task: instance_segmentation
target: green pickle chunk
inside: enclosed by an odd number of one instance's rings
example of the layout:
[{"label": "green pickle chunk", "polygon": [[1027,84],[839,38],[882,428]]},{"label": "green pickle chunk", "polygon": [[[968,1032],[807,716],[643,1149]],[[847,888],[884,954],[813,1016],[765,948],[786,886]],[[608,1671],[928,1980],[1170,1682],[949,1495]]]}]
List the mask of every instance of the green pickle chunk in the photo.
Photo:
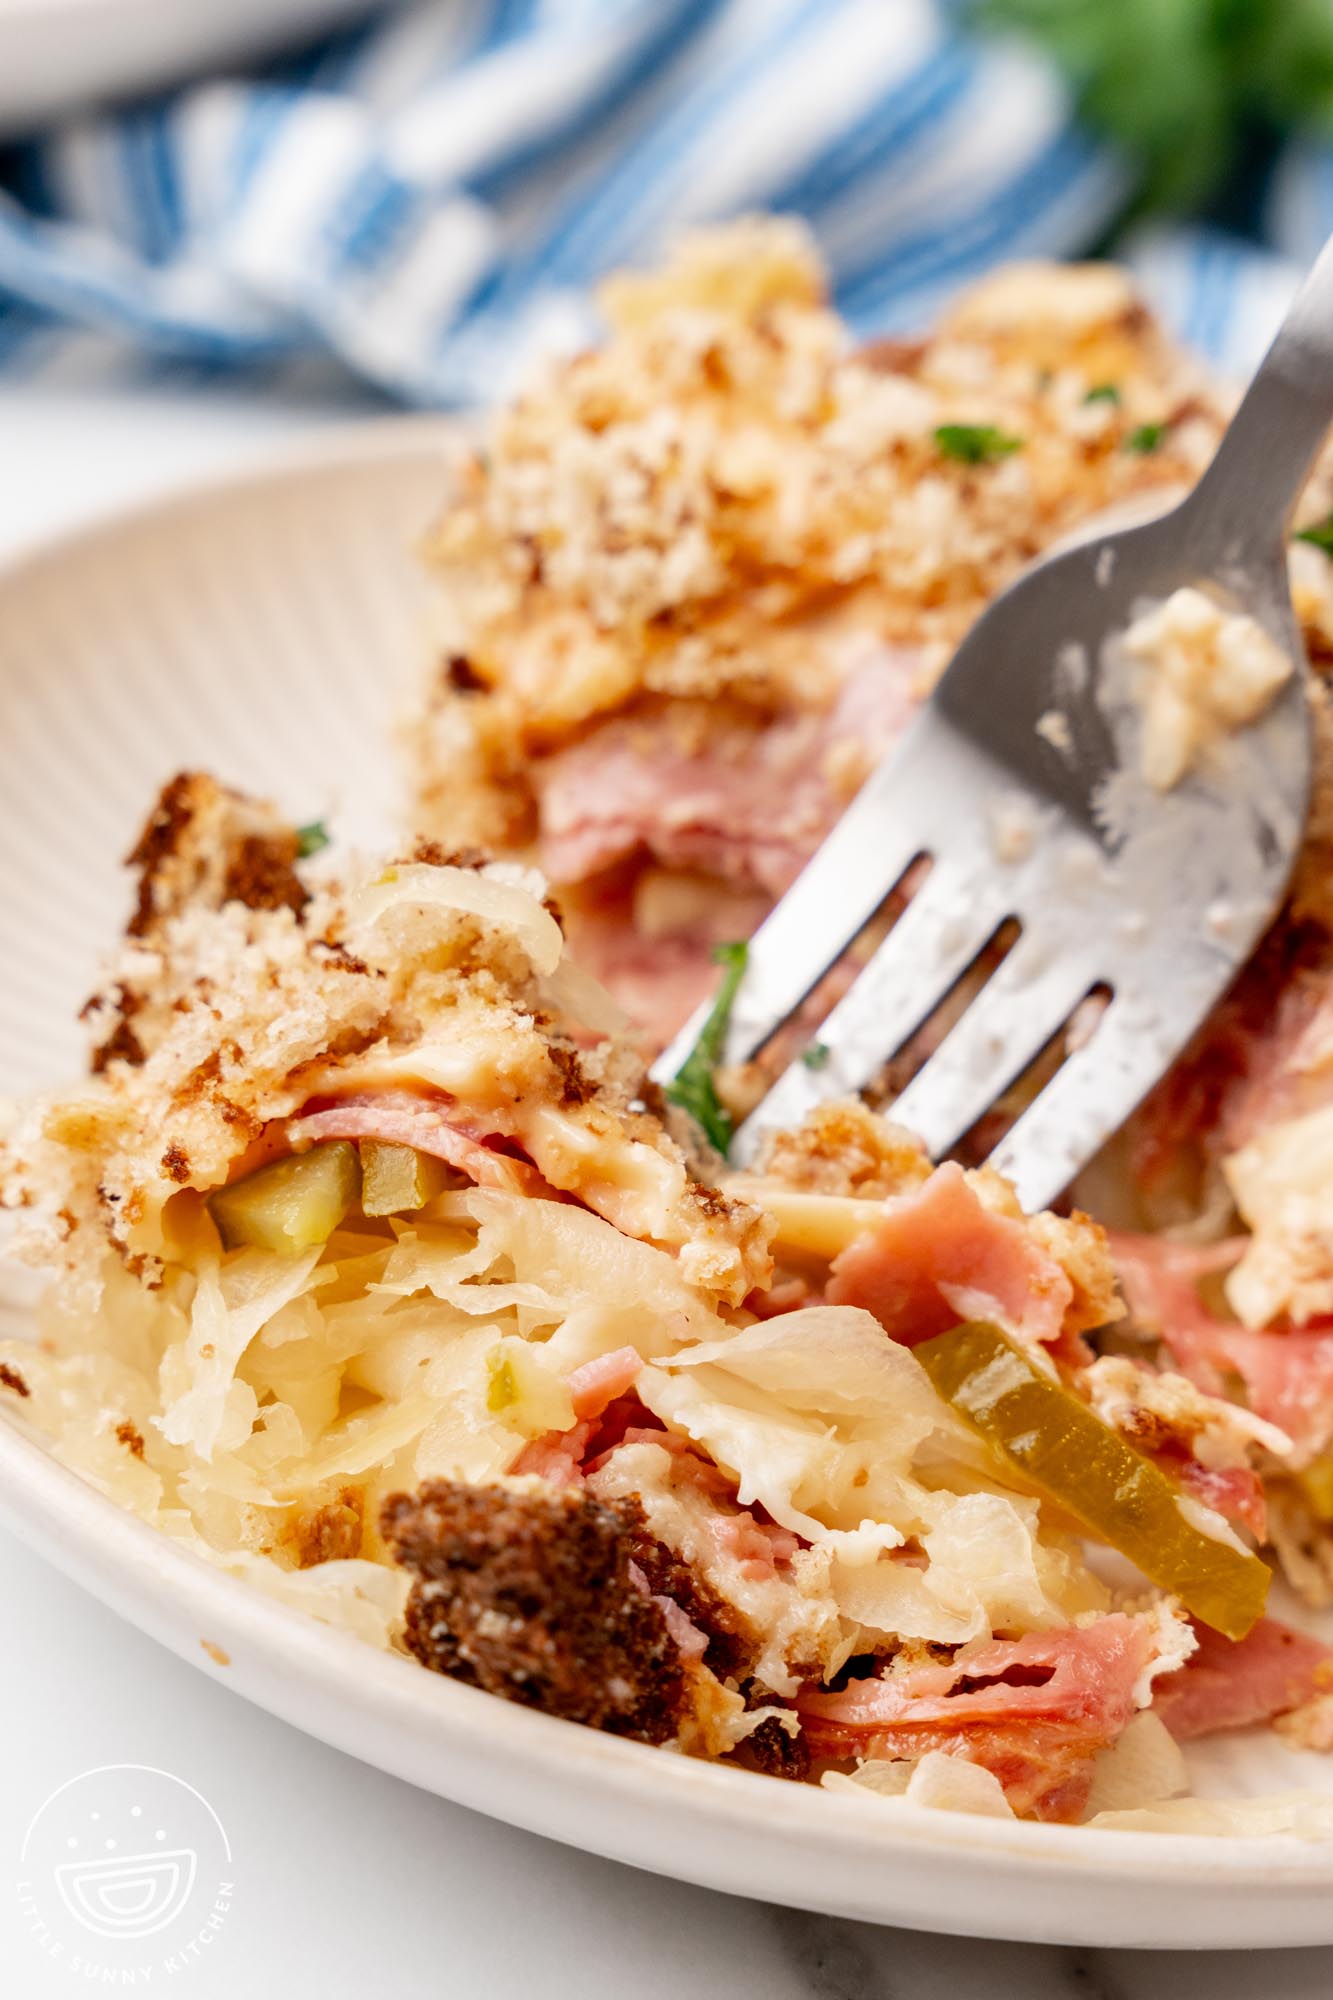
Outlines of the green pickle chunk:
[{"label": "green pickle chunk", "polygon": [[362,1174],[361,1206],[367,1218],[419,1210],[444,1189],[448,1176],[444,1163],[409,1146],[364,1139],[360,1147]]},{"label": "green pickle chunk", "polygon": [[1130,1559],[1149,1580],[1178,1597],[1193,1616],[1231,1639],[1241,1640],[1263,1613],[1271,1575],[1258,1556],[1219,1541],[1191,1523],[1181,1508],[1182,1491],[1162,1469],[1128,1445],[1071,1392],[1043,1374],[997,1326],[981,1321],[965,1323],[913,1348],[939,1394],[976,1428],[1002,1461],[1018,1470],[1025,1485],[1056,1503],[1097,1538]]},{"label": "green pickle chunk", "polygon": [[338,1139],[262,1167],[208,1196],[208,1208],[227,1249],[254,1246],[293,1256],[327,1241],[358,1197],[361,1175],[356,1146]]}]

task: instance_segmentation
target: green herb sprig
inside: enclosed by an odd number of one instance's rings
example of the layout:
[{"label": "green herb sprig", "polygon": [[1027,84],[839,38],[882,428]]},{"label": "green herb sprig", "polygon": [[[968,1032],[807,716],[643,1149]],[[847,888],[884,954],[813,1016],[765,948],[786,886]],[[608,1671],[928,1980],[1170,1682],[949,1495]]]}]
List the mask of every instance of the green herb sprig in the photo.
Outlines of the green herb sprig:
[{"label": "green herb sprig", "polygon": [[1166,436],[1169,426],[1163,422],[1141,424],[1124,438],[1124,451],[1140,455],[1149,455],[1159,449]]},{"label": "green herb sprig", "polygon": [[716,1151],[726,1156],[733,1134],[733,1122],[718,1096],[713,1074],[721,1058],[727,1027],[748,959],[748,945],[744,941],[718,945],[712,953],[714,960],[725,968],[717,995],[693,1048],[679,1072],[665,1090],[665,1096],[692,1116]]},{"label": "green herb sprig", "polygon": [[1294,539],[1311,544],[1328,555],[1333,556],[1333,513],[1323,520],[1296,532]]},{"label": "green herb sprig", "polygon": [[301,860],[308,859],[322,851],[330,845],[331,838],[323,821],[315,821],[296,829],[297,841],[297,858]]},{"label": "green herb sprig", "polygon": [[1005,433],[995,426],[979,425],[946,424],[935,428],[934,435],[936,445],[942,456],[968,464],[975,465],[993,461],[1019,450],[1023,443],[1022,439]]}]

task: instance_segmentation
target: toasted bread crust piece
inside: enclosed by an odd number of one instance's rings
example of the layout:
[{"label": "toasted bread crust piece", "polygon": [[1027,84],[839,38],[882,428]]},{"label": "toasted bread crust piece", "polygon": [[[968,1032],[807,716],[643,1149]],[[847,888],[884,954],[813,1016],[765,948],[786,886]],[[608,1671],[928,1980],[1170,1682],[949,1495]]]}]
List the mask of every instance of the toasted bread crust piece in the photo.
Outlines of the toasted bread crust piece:
[{"label": "toasted bread crust piece", "polygon": [[399,1561],[415,1578],[408,1602],[405,1642],[416,1657],[433,1670],[554,1715],[653,1745],[677,1735],[686,1704],[686,1674],[662,1612],[631,1575],[636,1539],[644,1533],[642,1511],[629,1501],[607,1504],[582,1491],[552,1489],[524,1491],[434,1479],[416,1493],[391,1496],[382,1510],[381,1529]]},{"label": "toasted bread crust piece", "polygon": [[91,1069],[97,1075],[116,1062],[139,1065],[169,1027],[175,996],[163,1004],[154,946],[163,943],[171,923],[190,910],[219,910],[232,902],[254,911],[288,910],[299,917],[310,897],[297,871],[300,838],[274,807],[223,786],[205,772],[181,772],[164,785],[125,864],[137,872],[135,904],[126,928],[127,949],[114,977],[88,1000],[81,1014],[92,1036]]},{"label": "toasted bread crust piece", "polygon": [[149,936],[168,917],[190,904],[217,907],[234,900],[252,909],[290,908],[298,914],[310,897],[294,866],[299,854],[299,836],[272,807],[221,785],[207,773],[182,772],[166,784],[125,864],[140,872],[136,906],[127,928],[129,937]]}]

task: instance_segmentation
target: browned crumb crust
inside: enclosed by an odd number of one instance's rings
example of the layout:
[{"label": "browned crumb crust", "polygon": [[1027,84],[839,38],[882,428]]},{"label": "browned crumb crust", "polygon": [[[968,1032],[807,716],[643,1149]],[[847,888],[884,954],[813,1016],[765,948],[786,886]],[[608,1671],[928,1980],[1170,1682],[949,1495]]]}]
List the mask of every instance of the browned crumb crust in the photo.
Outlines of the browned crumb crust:
[{"label": "browned crumb crust", "polygon": [[922,1183],[929,1173],[930,1163],[918,1139],[857,1101],[846,1098],[817,1106],[796,1130],[777,1133],[768,1144],[762,1169],[788,1188],[875,1200],[896,1195]]},{"label": "browned crumb crust", "polygon": [[[767,1716],[740,1744],[728,1760],[766,1775],[802,1782],[809,1778],[812,1759],[803,1731],[791,1732],[777,1716]],[[773,1696],[751,1680],[741,1688],[748,1710],[773,1703]]]},{"label": "browned crumb crust", "polygon": [[[91,1052],[90,1065],[93,1074],[101,1074],[112,1061],[121,1061],[135,1067],[145,1059],[145,1050],[130,1023],[134,1014],[142,1005],[142,999],[122,984],[117,984],[105,997],[104,1003],[115,1023],[110,1032]],[[81,1018],[87,1018],[100,1001],[96,994],[84,1007]]]},{"label": "browned crumb crust", "polygon": [[[130,937],[141,937],[151,930],[160,911],[159,885],[169,863],[182,853],[200,811],[201,797],[209,801],[219,790],[212,778],[185,771],[171,780],[164,788],[125,864],[140,871],[136,906],[126,930]],[[295,869],[300,843],[294,830],[277,824],[262,831],[238,832],[228,844],[220,901],[237,901],[253,909],[289,908],[299,914],[309,897]]]},{"label": "browned crumb crust", "polygon": [[23,1398],[28,1398],[31,1393],[29,1386],[21,1373],[8,1363],[0,1362],[0,1386]]},{"label": "browned crumb crust", "polygon": [[633,1558],[653,1595],[671,1598],[695,1627],[707,1637],[708,1643],[703,1659],[711,1671],[724,1680],[747,1672],[755,1653],[753,1637],[744,1631],[737,1614],[706,1581],[697,1575],[686,1560],[652,1536],[645,1527],[633,1535]]},{"label": "browned crumb crust", "polygon": [[[299,917],[311,898],[295,867],[300,855],[300,836],[273,808],[233,791],[201,772],[180,772],[164,786],[125,864],[138,872],[135,906],[126,928],[126,939],[149,949],[158,943],[170,918],[195,905],[217,909],[234,902],[254,911],[288,910]],[[153,1030],[152,981],[141,990],[121,978],[89,998],[80,1017],[91,1024],[94,1040],[90,1058],[92,1073],[101,1074],[114,1062],[136,1067],[145,1061],[162,1029]]]},{"label": "browned crumb crust", "polygon": [[299,855],[299,844],[285,835],[272,837],[249,835],[242,837],[229,861],[224,887],[224,901],[238,901],[251,909],[291,908],[298,915],[310,898],[293,866]]},{"label": "browned crumb crust", "polygon": [[138,1459],[143,1460],[145,1455],[145,1441],[142,1434],[130,1419],[124,1419],[117,1424],[114,1433],[118,1441]]},{"label": "browned crumb crust", "polygon": [[282,1541],[295,1557],[298,1567],[305,1569],[330,1561],[356,1558],[361,1554],[364,1513],[364,1494],[361,1488],[349,1485],[341,1489],[332,1500],[312,1510],[297,1513],[284,1529]]},{"label": "browned crumb crust", "polygon": [[155,882],[164,862],[176,851],[193,816],[191,797],[196,782],[193,774],[181,772],[165,785],[146,821],[137,841],[125,859],[125,866],[139,870],[136,907],[127,925],[127,934],[132,937],[145,935],[151,925],[155,914],[153,892]]},{"label": "browned crumb crust", "polygon": [[410,1650],[429,1668],[550,1714],[655,1745],[675,1735],[686,1703],[686,1673],[661,1611],[629,1574],[645,1526],[637,1502],[606,1503],[576,1491],[528,1492],[434,1479],[412,1494],[393,1495],[383,1504],[381,1530],[399,1562],[416,1577],[408,1600],[405,1635]]}]

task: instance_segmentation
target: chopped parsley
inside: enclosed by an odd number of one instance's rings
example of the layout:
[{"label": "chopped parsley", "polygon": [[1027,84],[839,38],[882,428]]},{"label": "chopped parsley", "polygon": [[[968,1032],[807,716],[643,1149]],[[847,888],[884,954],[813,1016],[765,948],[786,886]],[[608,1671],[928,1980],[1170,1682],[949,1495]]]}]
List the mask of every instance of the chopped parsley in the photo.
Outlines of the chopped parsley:
[{"label": "chopped parsley", "polygon": [[1128,434],[1124,441],[1124,449],[1128,452],[1144,455],[1153,453],[1159,448],[1167,433],[1168,425],[1164,422],[1142,424]]},{"label": "chopped parsley", "polygon": [[301,860],[307,859],[319,853],[329,846],[331,838],[324,823],[320,821],[314,821],[297,829],[297,858]]},{"label": "chopped parsley", "polygon": [[1088,390],[1083,399],[1085,405],[1104,403],[1118,406],[1122,400],[1121,391],[1114,382],[1105,382],[1092,387]]},{"label": "chopped parsley", "polygon": [[727,1026],[748,959],[748,946],[744,941],[716,946],[712,958],[725,968],[716,998],[689,1056],[665,1091],[666,1097],[693,1117],[715,1149],[725,1156],[733,1134],[733,1120],[718,1098],[713,1074],[722,1052]]},{"label": "chopped parsley", "polygon": [[946,424],[935,428],[934,435],[937,447],[943,456],[973,465],[989,462],[1021,449],[1023,439],[1008,434],[993,426],[977,425]]},{"label": "chopped parsley", "polygon": [[817,1072],[823,1069],[830,1059],[831,1051],[827,1044],[816,1041],[808,1046],[802,1054],[801,1061],[808,1070]]},{"label": "chopped parsley", "polygon": [[1296,532],[1294,539],[1312,544],[1328,555],[1333,556],[1333,513],[1322,520]]}]

